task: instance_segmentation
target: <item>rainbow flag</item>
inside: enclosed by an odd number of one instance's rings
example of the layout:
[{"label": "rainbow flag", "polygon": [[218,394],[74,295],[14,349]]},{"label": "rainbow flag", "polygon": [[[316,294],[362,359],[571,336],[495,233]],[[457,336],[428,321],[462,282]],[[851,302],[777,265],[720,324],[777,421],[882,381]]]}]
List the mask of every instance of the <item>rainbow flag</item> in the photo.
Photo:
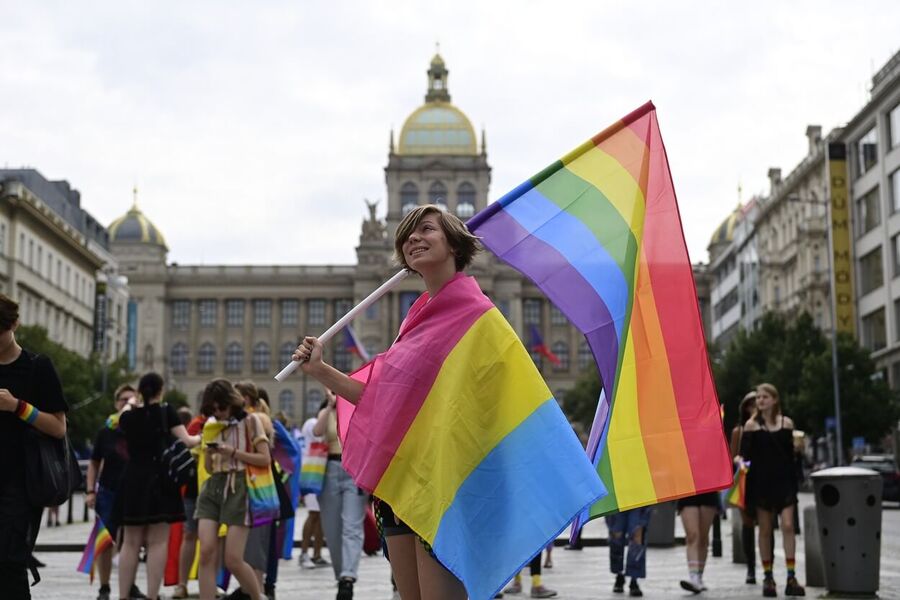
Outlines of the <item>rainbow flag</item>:
[{"label": "rainbow flag", "polygon": [[99,517],[97,517],[86,544],[80,561],[77,567],[77,571],[89,575],[92,583],[94,579],[94,566],[95,558],[113,545],[113,539],[105,526]]},{"label": "rainbow flag", "polygon": [[741,461],[738,467],[735,471],[733,485],[725,494],[727,504],[743,509],[746,507],[746,485],[747,475],[750,466],[750,462]]},{"label": "rainbow flag", "polygon": [[496,255],[529,277],[586,337],[596,360],[603,387],[587,451],[609,492],[583,516],[589,518],[730,486],[732,469],[705,344],[691,264],[686,249],[672,181],[653,103],[647,103],[525,182],[466,223]]},{"label": "rainbow flag", "polygon": [[472,600],[492,599],[505,583],[581,512],[606,493],[574,432],[515,332],[471,277],[459,273],[432,298],[425,292],[411,307],[392,346],[353,376],[368,381],[344,434],[343,464],[357,483],[391,506],[395,514],[431,546],[437,559],[463,582]]}]

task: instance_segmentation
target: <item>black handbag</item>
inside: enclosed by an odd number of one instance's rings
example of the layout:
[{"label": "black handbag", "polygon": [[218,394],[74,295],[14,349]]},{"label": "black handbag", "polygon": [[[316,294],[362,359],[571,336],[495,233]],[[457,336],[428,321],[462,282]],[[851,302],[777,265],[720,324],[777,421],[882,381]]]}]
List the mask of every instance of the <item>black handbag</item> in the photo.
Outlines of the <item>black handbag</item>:
[{"label": "black handbag", "polygon": [[170,480],[178,486],[186,485],[192,480],[196,481],[197,473],[197,465],[195,459],[185,444],[179,439],[171,435],[165,421],[166,405],[161,404],[161,416],[164,435],[167,445],[162,451],[160,457],[163,469]]},{"label": "black handbag", "polygon": [[[30,505],[38,507],[52,507],[61,505],[69,499],[74,492],[82,488],[83,484],[82,473],[67,434],[61,440],[45,434],[30,425],[25,431],[25,442],[26,494]],[[36,354],[32,360],[32,378],[34,373],[34,363],[37,358]]]},{"label": "black handbag", "polygon": [[30,426],[26,432],[26,491],[29,502],[32,506],[50,507],[59,506],[68,500],[76,490],[81,489],[84,481],[73,449],[67,435],[61,439],[53,438]]}]

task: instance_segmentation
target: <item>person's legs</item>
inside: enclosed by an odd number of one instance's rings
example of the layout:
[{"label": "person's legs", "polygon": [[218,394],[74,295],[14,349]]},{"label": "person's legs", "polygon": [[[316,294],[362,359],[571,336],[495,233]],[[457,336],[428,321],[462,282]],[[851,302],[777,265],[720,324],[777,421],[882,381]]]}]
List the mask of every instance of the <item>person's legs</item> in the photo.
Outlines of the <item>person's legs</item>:
[{"label": "person's legs", "polygon": [[242,590],[254,600],[259,599],[261,592],[260,585],[255,572],[244,560],[244,553],[248,535],[250,531],[248,527],[229,525],[226,537],[224,558],[225,566],[237,579]]},{"label": "person's legs", "polygon": [[747,575],[746,579],[747,583],[755,583],[756,548],[755,531],[755,522],[749,510],[743,509],[741,511],[742,526],[741,535],[742,548],[746,559],[747,569]]},{"label": "person's legs", "polygon": [[717,512],[717,508],[709,506],[701,506],[700,511],[698,545],[698,555],[699,567],[701,582],[705,567],[709,545],[709,531]]},{"label": "person's legs", "polygon": [[112,557],[116,547],[113,545],[106,548],[102,553],[95,557],[95,563],[97,567],[98,576],[101,588],[105,586],[108,588],[111,580],[112,561]]},{"label": "person's legs", "polygon": [[689,579],[681,582],[682,588],[698,594],[702,590],[702,583],[700,578],[699,545],[700,513],[700,507],[696,506],[683,506],[680,512],[685,534],[686,551],[689,573]]},{"label": "person's legs", "polygon": [[219,528],[218,522],[209,519],[201,518],[198,524],[198,536],[200,543],[200,552],[198,574],[201,600],[213,600],[216,595],[216,574],[219,550],[218,532]]},{"label": "person's legs", "polygon": [[763,509],[758,509],[757,513],[759,553],[764,572],[764,576],[768,577],[772,577],[773,547],[772,541],[773,527],[773,513]]},{"label": "person's legs", "polygon": [[617,575],[623,573],[624,567],[625,532],[627,521],[625,517],[621,512],[605,517],[609,535],[609,548],[610,572]]},{"label": "person's legs", "polygon": [[795,518],[796,516],[795,505],[791,505],[783,509],[781,513],[781,526],[786,563],[787,577],[787,582],[785,590],[785,594],[789,596],[801,596],[805,595],[804,589],[797,580],[795,571],[796,533]]},{"label": "person's legs", "polygon": [[148,526],[146,535],[147,557],[146,563],[147,579],[147,589],[146,593],[149,598],[157,598],[164,574],[168,548],[169,528],[169,523],[155,523]]},{"label": "person's legs", "polygon": [[628,548],[625,575],[632,578],[646,578],[646,539],[645,532],[652,509],[647,507],[627,511],[628,520],[627,527]]},{"label": "person's legs", "polygon": [[190,570],[193,564],[198,536],[196,531],[189,531],[185,529],[183,533],[182,542],[179,554],[179,585],[187,586],[186,585],[189,578]]},{"label": "person's legs", "polygon": [[122,533],[122,539],[119,556],[119,575],[118,580],[119,594],[119,598],[129,598],[132,585],[134,584],[138,563],[138,556],[140,548],[144,538],[145,526],[134,526],[126,525],[121,527]]},{"label": "person's legs", "polygon": [[0,582],[2,582],[4,598],[11,600],[30,600],[31,598],[27,568],[25,564],[12,563],[6,562],[0,562]]},{"label": "person's legs", "polygon": [[322,524],[335,578],[339,580],[342,569],[342,526],[341,519],[343,498],[340,487],[339,471],[343,469],[337,461],[329,460],[326,469],[326,474],[322,491],[319,497],[319,502]]},{"label": "person's legs", "polygon": [[[464,600],[468,597],[464,586],[451,572],[446,569],[431,556],[420,542],[416,541],[415,545],[417,569],[419,581],[420,597],[430,600]],[[405,599],[401,591],[401,598]]]},{"label": "person's legs", "polygon": [[357,579],[358,566],[362,551],[364,537],[363,524],[367,503],[367,497],[355,484],[350,476],[342,469],[341,481],[342,495],[343,499],[341,503],[341,523],[342,527],[341,540],[341,568],[339,578]]},{"label": "person's legs", "polygon": [[421,600],[422,596],[420,594],[416,548],[421,545],[413,534],[406,534],[402,535],[390,535],[385,537],[391,569],[400,597],[404,600]]},{"label": "person's legs", "polygon": [[315,514],[315,518],[313,528],[313,561],[321,560],[321,552],[325,536],[324,534],[321,517],[321,513],[317,511]]}]

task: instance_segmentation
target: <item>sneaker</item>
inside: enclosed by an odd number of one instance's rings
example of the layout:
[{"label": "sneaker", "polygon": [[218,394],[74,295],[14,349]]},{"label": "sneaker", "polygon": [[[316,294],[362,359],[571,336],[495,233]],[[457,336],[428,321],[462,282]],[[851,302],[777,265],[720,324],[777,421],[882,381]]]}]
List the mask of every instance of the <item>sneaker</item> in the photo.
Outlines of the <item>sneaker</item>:
[{"label": "sneaker", "polygon": [[748,584],[754,585],[757,583],[754,571],[748,571],[746,576],[745,583]]},{"label": "sneaker", "polygon": [[129,596],[131,600],[147,600],[147,596],[140,590],[136,584],[133,584],[129,592]]},{"label": "sneaker", "polygon": [[642,590],[640,588],[636,579],[632,579],[629,586],[629,596],[634,597],[639,597],[643,596]]},{"label": "sneaker", "polygon": [[787,583],[785,587],[785,596],[805,596],[805,591],[804,587],[800,585],[796,578],[797,577],[790,577],[787,579]]},{"label": "sneaker", "polygon": [[530,596],[533,598],[549,598],[557,596],[557,591],[547,588],[543,585],[538,585],[531,588]]},{"label": "sneaker", "polygon": [[187,586],[183,584],[176,585],[171,597],[174,600],[180,600],[188,598],[188,593]]},{"label": "sneaker", "polygon": [[773,577],[766,577],[763,582],[763,597],[777,597],[777,587]]},{"label": "sneaker", "polygon": [[224,596],[223,600],[252,600],[249,595],[243,591],[239,586],[232,592]]},{"label": "sneaker", "polygon": [[508,587],[503,590],[503,593],[506,594],[514,595],[522,593],[522,586],[520,582],[514,580]]},{"label": "sneaker", "polygon": [[316,568],[316,565],[312,559],[306,553],[302,553],[299,558],[299,564],[302,569],[312,569]]},{"label": "sneaker", "polygon": [[321,557],[316,557],[312,558],[312,563],[313,563],[315,567],[320,567],[329,566],[331,563],[327,560]]},{"label": "sneaker", "polygon": [[341,579],[338,583],[338,590],[336,600],[353,600],[353,593],[354,581],[350,579]]},{"label": "sneaker", "polygon": [[109,585],[104,585],[100,587],[98,594],[97,600],[110,600],[111,596],[111,591]]},{"label": "sneaker", "polygon": [[697,580],[690,579],[688,580],[681,580],[680,585],[684,590],[689,591],[695,594],[700,594],[703,590],[702,584]]},{"label": "sneaker", "polygon": [[616,579],[613,588],[614,593],[624,593],[625,576],[621,573],[616,575]]}]

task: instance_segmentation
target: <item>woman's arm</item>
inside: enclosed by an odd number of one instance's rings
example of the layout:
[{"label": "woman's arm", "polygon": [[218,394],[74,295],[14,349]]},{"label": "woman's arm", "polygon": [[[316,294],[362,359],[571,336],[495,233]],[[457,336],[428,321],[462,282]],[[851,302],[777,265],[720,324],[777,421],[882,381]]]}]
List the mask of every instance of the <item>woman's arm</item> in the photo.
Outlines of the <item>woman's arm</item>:
[{"label": "woman's arm", "polygon": [[201,436],[197,435],[192,436],[188,434],[184,425],[178,425],[170,429],[170,433],[183,442],[187,448],[192,448],[200,444]]},{"label": "woman's arm", "polygon": [[20,419],[43,433],[61,440],[66,434],[66,419],[65,412],[44,412],[39,410],[33,405],[12,395],[8,389],[0,388],[0,411],[12,412]]},{"label": "woman's arm", "polygon": [[261,422],[256,414],[250,414],[246,417],[249,421],[247,427],[253,426],[250,434],[252,438],[253,452],[243,450],[224,444],[220,444],[216,449],[223,457],[235,459],[251,465],[262,467],[271,464],[271,456],[269,448],[269,443]]},{"label": "woman's arm", "polygon": [[307,336],[301,345],[294,351],[292,359],[296,361],[303,361],[300,368],[306,373],[312,376],[325,386],[353,404],[358,402],[362,394],[365,384],[359,381],[354,380],[344,373],[336,369],[322,360],[322,345],[318,338]]},{"label": "woman's arm", "polygon": [[735,426],[732,431],[730,443],[730,448],[732,459],[734,459],[740,454],[740,450],[742,429],[740,426]]},{"label": "woman's arm", "polygon": [[88,464],[86,480],[86,495],[85,502],[89,508],[94,508],[96,497],[96,483],[97,477],[101,469],[101,461],[99,460],[91,459]]},{"label": "woman's arm", "polygon": [[329,405],[322,409],[317,416],[317,420],[313,428],[313,435],[316,437],[324,437],[327,431],[327,424],[329,416],[328,414],[334,409],[329,399]]}]

